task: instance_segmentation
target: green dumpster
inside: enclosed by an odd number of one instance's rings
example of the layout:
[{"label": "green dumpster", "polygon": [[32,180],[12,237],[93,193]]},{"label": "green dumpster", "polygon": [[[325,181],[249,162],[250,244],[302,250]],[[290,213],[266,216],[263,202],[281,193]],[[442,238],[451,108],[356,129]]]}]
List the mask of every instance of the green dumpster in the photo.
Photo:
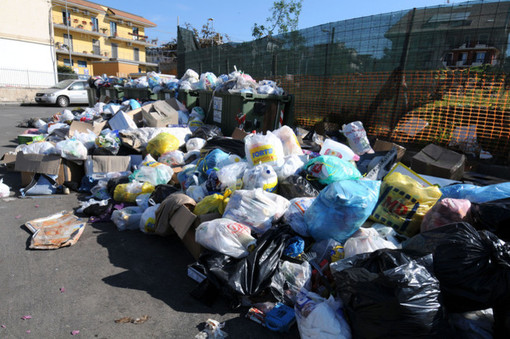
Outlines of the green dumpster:
[{"label": "green dumpster", "polygon": [[142,88],[124,87],[124,97],[127,99],[134,99],[138,100],[142,102],[152,100],[158,100],[158,94],[154,94],[149,88]]},{"label": "green dumpster", "polygon": [[88,87],[87,89],[88,101],[89,107],[93,107],[97,103],[99,98],[97,96],[96,88],[92,88]]},{"label": "green dumpster", "polygon": [[[178,90],[177,99],[182,103],[190,110],[194,107],[198,105],[199,97],[199,92],[195,90]],[[167,100],[176,97],[175,90],[163,90],[158,93],[158,100]]]},{"label": "green dumpster", "polygon": [[290,117],[290,110],[292,98],[290,95],[281,96],[247,93],[215,93],[207,91],[199,91],[199,102],[200,106],[206,113],[206,123],[215,125],[220,127],[224,135],[231,135],[235,128],[241,126],[248,131],[256,130],[264,132],[278,128],[281,118],[283,123],[291,122]]},{"label": "green dumpster", "polygon": [[115,87],[101,87],[100,90],[100,95],[103,96],[107,96],[109,97],[111,101],[122,101],[122,100],[124,96],[124,89],[123,87],[119,87],[113,86]]}]

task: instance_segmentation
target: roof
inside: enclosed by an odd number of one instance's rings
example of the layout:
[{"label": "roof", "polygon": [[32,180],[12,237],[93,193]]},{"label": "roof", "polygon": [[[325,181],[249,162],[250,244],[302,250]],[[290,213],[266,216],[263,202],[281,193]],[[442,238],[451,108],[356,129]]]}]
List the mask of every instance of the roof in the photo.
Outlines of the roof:
[{"label": "roof", "polygon": [[91,2],[83,0],[68,0],[66,1],[70,4],[74,4],[82,6],[87,7],[103,12],[105,12],[105,8],[102,6],[98,4]]},{"label": "roof", "polygon": [[[123,18],[131,20],[135,20],[146,25],[147,26],[154,27],[158,26],[156,24],[140,16],[136,15],[116,9],[110,8],[108,8],[109,10],[114,16]],[[76,1],[80,1],[82,0],[78,0]]]}]

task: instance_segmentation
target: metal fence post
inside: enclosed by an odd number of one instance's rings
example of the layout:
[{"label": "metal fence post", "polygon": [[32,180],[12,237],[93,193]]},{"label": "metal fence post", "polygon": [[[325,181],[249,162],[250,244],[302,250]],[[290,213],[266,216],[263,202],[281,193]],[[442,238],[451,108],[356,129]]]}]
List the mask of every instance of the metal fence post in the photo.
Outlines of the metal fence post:
[{"label": "metal fence post", "polygon": [[27,80],[28,86],[30,89],[30,79],[29,72],[27,69],[26,73],[27,71]]}]

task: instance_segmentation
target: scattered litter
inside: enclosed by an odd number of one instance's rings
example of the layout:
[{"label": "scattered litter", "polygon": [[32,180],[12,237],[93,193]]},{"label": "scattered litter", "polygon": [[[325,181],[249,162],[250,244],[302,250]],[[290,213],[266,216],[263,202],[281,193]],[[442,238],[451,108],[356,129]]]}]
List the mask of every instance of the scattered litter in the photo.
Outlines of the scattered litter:
[{"label": "scattered litter", "polygon": [[24,315],[26,316],[22,316],[21,319],[25,320],[30,319],[32,319],[32,316],[28,315]]},{"label": "scattered litter", "polygon": [[15,216],[16,219],[19,219],[23,216],[20,215]]},{"label": "scattered litter", "polygon": [[115,323],[126,323],[141,324],[146,322],[150,317],[148,315],[144,315],[138,318],[126,317],[125,317],[118,319],[115,320]]},{"label": "scattered litter", "polygon": [[73,330],[71,333],[71,335],[75,336],[73,335],[77,335],[81,332],[78,330]]},{"label": "scattered litter", "polygon": [[2,324],[3,325],[0,325],[1,328],[6,328],[6,326]]},{"label": "scattered litter", "polygon": [[41,205],[37,204],[33,206],[36,208],[39,208],[40,206]]},{"label": "scattered litter", "polygon": [[30,246],[31,249],[55,249],[67,246],[71,246],[77,242],[83,232],[85,225],[82,219],[78,218],[72,213],[65,211],[63,211],[47,217],[32,220],[25,223],[28,229],[33,233]]},{"label": "scattered litter", "polygon": [[31,333],[31,330],[27,330],[26,333]]},{"label": "scattered litter", "polygon": [[218,339],[225,338],[229,335],[221,329],[224,327],[225,324],[212,319],[207,319],[205,329],[195,336],[196,339]]},{"label": "scattered litter", "polygon": [[61,293],[65,293],[65,291],[66,291],[64,287],[61,287],[60,290]]}]

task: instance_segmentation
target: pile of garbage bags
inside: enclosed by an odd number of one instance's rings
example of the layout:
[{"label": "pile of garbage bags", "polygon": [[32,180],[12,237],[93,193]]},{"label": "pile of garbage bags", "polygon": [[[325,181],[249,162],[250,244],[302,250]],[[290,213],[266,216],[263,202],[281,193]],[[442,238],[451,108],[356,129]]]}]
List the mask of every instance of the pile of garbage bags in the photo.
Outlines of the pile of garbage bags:
[{"label": "pile of garbage bags", "polygon": [[[502,336],[510,332],[510,247],[506,242],[510,237],[506,222],[510,217],[510,183],[485,186],[458,184],[442,187],[421,184],[411,176],[386,170],[387,164],[359,165],[374,152],[359,121],[343,126],[344,143],[328,138],[314,138],[305,143],[303,131],[286,126],[264,133],[248,133],[242,138],[223,136],[219,127],[179,125],[160,128],[144,127],[116,130],[105,128],[97,134],[92,131],[65,136],[71,120],[97,121],[138,107],[136,102],[127,101],[119,105],[100,104],[83,110],[65,111],[47,120],[33,121],[33,126],[46,135],[45,141],[19,146],[17,152],[59,155],[67,160],[89,162],[95,156],[131,156],[129,167],[126,171],[99,172],[89,169],[76,189],[86,195],[78,211],[90,217],[89,222],[111,221],[119,231],[138,231],[155,236],[178,236],[186,245],[198,247],[196,267],[205,275],[192,296],[210,304],[218,295],[230,301],[233,307],[248,306],[247,318],[275,331],[287,331],[296,323],[302,338],[400,337],[483,337]],[[268,83],[258,84],[239,71],[220,78],[210,74],[200,76],[187,71],[178,86],[196,86],[214,89],[277,89]],[[181,111],[185,120],[202,119],[203,111]],[[146,82],[162,86],[161,79],[152,73]]]}]

